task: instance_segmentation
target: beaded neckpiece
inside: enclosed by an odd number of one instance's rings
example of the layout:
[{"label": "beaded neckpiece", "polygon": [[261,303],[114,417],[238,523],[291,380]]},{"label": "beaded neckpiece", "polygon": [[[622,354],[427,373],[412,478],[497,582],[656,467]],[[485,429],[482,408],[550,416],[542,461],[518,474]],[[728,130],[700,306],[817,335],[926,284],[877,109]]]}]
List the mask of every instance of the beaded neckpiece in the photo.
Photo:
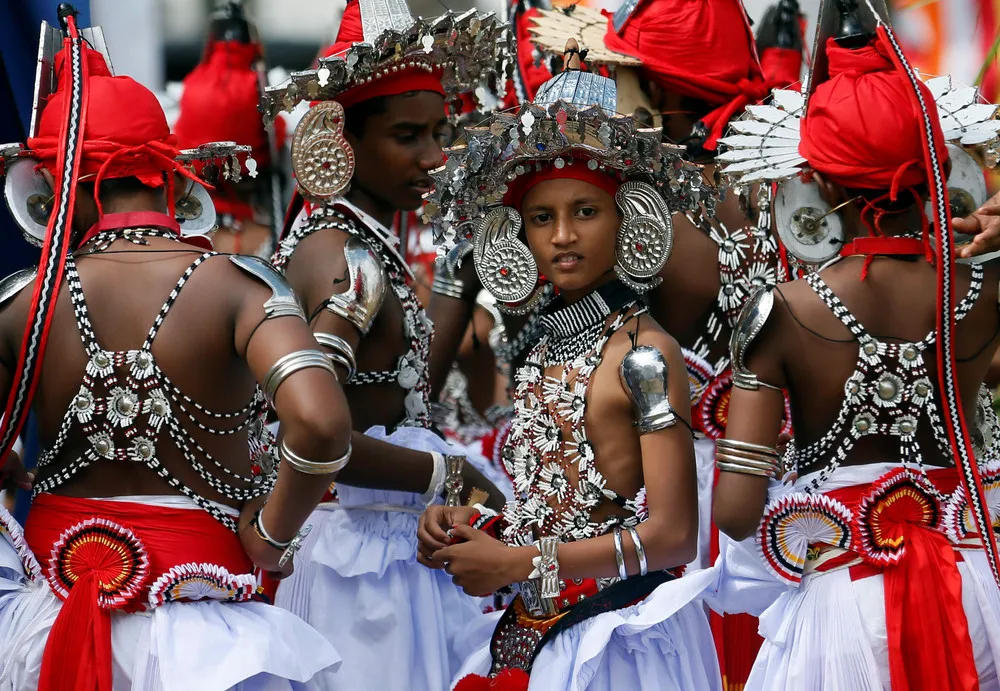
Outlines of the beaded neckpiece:
[{"label": "beaded neckpiece", "polygon": [[346,215],[331,205],[323,205],[314,210],[305,223],[291,230],[280,244],[272,262],[277,269],[283,272],[299,243],[314,232],[326,229],[335,229],[363,239],[380,257],[391,287],[403,310],[405,336],[408,341],[408,351],[399,358],[396,369],[371,372],[358,371],[346,385],[353,386],[397,384],[407,392],[405,399],[405,417],[395,426],[427,427],[431,424],[430,413],[430,389],[427,371],[433,327],[418,299],[406,281],[409,269],[386,235]]},{"label": "beaded neckpiece", "polygon": [[[536,537],[554,535],[571,541],[601,535],[615,525],[634,526],[641,520],[643,490],[634,499],[626,499],[610,489],[596,465],[594,449],[586,434],[587,397],[592,376],[601,363],[603,350],[609,339],[629,321],[647,311],[638,305],[638,296],[616,280],[569,306],[557,298],[541,318],[545,333],[515,375],[515,410],[510,432],[502,454],[503,463],[513,479],[517,496],[505,507],[505,541],[514,544],[530,544]],[[607,500],[629,513],[594,522],[592,511]],[[563,365],[558,376],[546,375],[545,368]]]},{"label": "beaded neckpiece", "polygon": [[[209,252],[198,257],[182,274],[158,313],[142,345],[137,350],[109,351],[100,346],[93,329],[74,258],[67,258],[66,275],[77,325],[88,359],[81,386],[68,407],[53,445],[42,454],[37,465],[44,468],[56,462],[74,428],[80,428],[87,441],[88,448],[64,467],[34,486],[35,494],[51,492],[100,459],[145,465],[233,531],[238,530],[235,520],[173,475],[160,461],[156,452],[164,433],[203,480],[221,495],[234,501],[246,501],[270,492],[276,478],[272,438],[265,424],[266,401],[258,388],[249,403],[237,412],[213,413],[183,392],[158,365],[152,351],[155,338],[185,284],[197,268],[217,253]],[[249,446],[249,474],[236,473],[214,458],[186,429],[182,420],[209,434],[225,436],[246,432]],[[95,238],[97,248],[109,246],[115,239],[165,235],[156,231],[131,231],[103,233]]]},{"label": "beaded neckpiece", "polygon": [[[940,411],[923,355],[936,342],[933,331],[919,342],[887,343],[869,334],[817,273],[811,273],[805,279],[821,300],[848,329],[858,342],[859,352],[855,370],[844,384],[844,397],[837,419],[823,437],[804,448],[792,448],[785,462],[800,471],[831,459],[805,491],[815,492],[844,461],[859,439],[867,435],[898,436],[902,463],[909,470],[915,465],[920,475],[925,475],[917,434],[920,419],[926,419],[940,448],[945,450],[949,448]],[[971,282],[967,294],[955,308],[956,321],[963,320],[979,297],[982,286],[983,268],[973,265]]]}]

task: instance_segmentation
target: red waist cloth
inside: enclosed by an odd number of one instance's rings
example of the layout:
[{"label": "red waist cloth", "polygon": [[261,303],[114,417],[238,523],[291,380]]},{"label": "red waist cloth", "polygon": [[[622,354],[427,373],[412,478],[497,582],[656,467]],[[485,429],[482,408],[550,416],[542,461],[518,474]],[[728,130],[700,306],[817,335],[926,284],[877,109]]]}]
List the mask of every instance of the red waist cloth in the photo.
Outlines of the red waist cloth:
[{"label": "red waist cloth", "polygon": [[[144,504],[69,498],[44,493],[34,499],[25,528],[26,541],[39,560],[51,588],[64,602],[50,632],[43,657],[39,686],[39,691],[112,691],[111,610],[138,611],[145,607],[153,585],[163,601],[183,597],[184,577],[214,581],[223,590],[246,591],[249,578],[232,574],[249,574],[254,566],[242,549],[238,536],[202,510],[163,508]],[[180,565],[190,565],[190,573],[177,570]],[[173,594],[164,590],[173,586],[179,590]]]},{"label": "red waist cloth", "polygon": [[[979,689],[979,680],[962,600],[962,578],[958,569],[955,548],[940,528],[944,506],[940,501],[900,471],[894,471],[876,482],[825,492],[851,509],[855,516],[852,536],[853,548],[868,566],[881,570],[883,577],[891,687],[895,691],[962,691]],[[951,493],[957,488],[959,480],[957,469],[929,470],[928,477],[940,492]]]}]

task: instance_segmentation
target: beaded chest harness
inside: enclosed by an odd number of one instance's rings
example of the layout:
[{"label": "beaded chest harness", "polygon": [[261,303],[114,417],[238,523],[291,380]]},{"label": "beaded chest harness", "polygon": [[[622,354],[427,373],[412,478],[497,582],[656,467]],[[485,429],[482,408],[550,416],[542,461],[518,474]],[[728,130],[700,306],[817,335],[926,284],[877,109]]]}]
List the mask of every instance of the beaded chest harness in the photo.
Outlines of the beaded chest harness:
[{"label": "beaded chest harness", "polygon": [[[702,333],[690,350],[700,358],[707,359],[716,348],[720,338],[729,338],[722,332],[733,326],[745,301],[760,288],[771,289],[789,278],[779,259],[777,243],[771,231],[771,195],[766,185],[761,185],[758,190],[756,220],[732,231],[717,218],[714,212],[703,207],[684,213],[691,224],[705,232],[718,246],[718,260],[721,283],[716,305],[709,317]],[[723,355],[714,364],[715,374],[720,375],[730,366],[728,355]]]},{"label": "beaded chest harness", "polygon": [[[81,385],[66,411],[53,445],[40,456],[38,465],[44,468],[56,461],[76,426],[85,434],[88,447],[82,454],[34,487],[34,494],[52,491],[100,459],[145,465],[233,531],[238,530],[235,520],[173,475],[157,458],[157,448],[163,430],[198,475],[219,494],[234,501],[246,501],[270,492],[277,476],[273,448],[273,439],[265,424],[266,401],[258,388],[249,403],[237,412],[213,413],[180,390],[155,361],[152,351],[154,341],[173,304],[193,272],[215,253],[202,254],[185,270],[159,311],[142,345],[136,350],[108,351],[98,343],[89,315],[80,278],[73,257],[67,258],[66,275],[77,325],[88,359]],[[227,437],[245,431],[249,446],[249,474],[237,473],[218,461],[185,430],[181,418],[206,433]],[[96,236],[96,249],[104,248],[125,234],[112,232]],[[129,237],[152,236],[173,237],[158,232],[129,230]]]},{"label": "beaded chest harness", "polygon": [[[765,564],[780,578],[794,585],[801,582],[808,562],[828,548],[856,553],[856,560],[882,567],[899,561],[904,553],[905,541],[900,536],[898,524],[912,522],[944,533],[955,546],[977,531],[962,487],[951,493],[942,493],[928,477],[917,438],[918,427],[925,418],[940,449],[950,448],[923,354],[936,342],[933,332],[916,343],[886,343],[869,334],[816,272],[805,277],[812,289],[858,341],[859,353],[855,371],[844,383],[844,397],[837,419],[823,437],[803,449],[788,448],[785,466],[799,471],[828,461],[813,480],[798,491],[773,499],[765,509],[758,536]],[[868,490],[854,510],[819,490],[847,457],[859,439],[867,435],[890,436],[899,438],[901,468],[887,474]],[[1000,466],[994,457],[996,416],[980,402],[978,456],[986,499],[994,518],[1000,513]],[[966,317],[981,293],[983,269],[973,265],[969,291],[955,309],[956,322]]]},{"label": "beaded chest harness", "polygon": [[312,233],[326,229],[339,230],[364,240],[380,257],[391,287],[402,308],[404,315],[404,335],[408,342],[408,351],[399,358],[396,369],[371,372],[357,372],[346,385],[350,386],[381,385],[396,383],[407,392],[405,399],[405,416],[396,427],[427,427],[431,424],[430,411],[430,388],[427,371],[433,327],[415,294],[406,281],[407,269],[404,261],[380,234],[370,229],[364,224],[347,217],[331,206],[325,205],[316,209],[304,224],[291,230],[280,244],[272,263],[280,271],[284,271],[298,244]]},{"label": "beaded chest harness", "polygon": [[[504,540],[512,544],[529,544],[538,536],[557,536],[569,540],[585,539],[605,533],[615,525],[634,526],[642,519],[644,489],[634,498],[628,500],[610,489],[596,465],[593,446],[587,437],[585,419],[589,387],[593,374],[601,363],[603,350],[611,336],[630,320],[646,312],[645,308],[637,309],[638,297],[616,280],[572,305],[548,311],[542,318],[545,334],[516,374],[515,414],[501,458],[518,494],[505,508]],[[630,515],[595,521],[590,517],[595,508],[609,499]],[[562,365],[559,376],[545,375],[546,367]],[[571,479],[570,468],[577,474],[575,486]],[[606,320],[614,313],[610,325]]]}]

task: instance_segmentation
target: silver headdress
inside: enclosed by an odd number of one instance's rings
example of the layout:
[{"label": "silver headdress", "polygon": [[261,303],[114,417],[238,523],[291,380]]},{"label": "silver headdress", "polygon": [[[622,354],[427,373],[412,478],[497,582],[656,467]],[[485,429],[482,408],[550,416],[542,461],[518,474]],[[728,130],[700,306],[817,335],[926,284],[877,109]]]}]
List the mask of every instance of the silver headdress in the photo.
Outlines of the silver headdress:
[{"label": "silver headdress", "polygon": [[626,181],[615,196],[624,219],[619,233],[616,271],[622,280],[640,292],[660,283],[656,275],[668,257],[672,242],[671,212],[694,207],[703,200],[701,169],[682,160],[683,148],[661,142],[661,129],[638,127],[635,119],[616,113],[617,90],[613,80],[591,73],[570,70],[552,78],[540,88],[534,101],[512,111],[495,113],[480,125],[466,129],[466,143],[447,150],[447,164],[433,172],[435,190],[426,197],[425,219],[433,224],[443,253],[472,252],[482,284],[510,311],[525,311],[538,293],[538,271],[529,249],[519,238],[522,219],[516,210],[503,204],[509,185],[518,177],[549,164],[558,168],[584,161],[589,169],[614,173]]},{"label": "silver headdress", "polygon": [[344,53],[320,59],[317,68],[292,73],[287,83],[267,89],[261,103],[265,123],[269,125],[280,110],[291,111],[301,100],[328,101],[354,87],[368,83],[405,66],[426,65],[442,71],[442,84],[450,96],[473,90],[479,99],[492,84],[501,90],[506,83],[510,69],[509,58],[513,50],[513,40],[507,24],[493,14],[470,10],[459,15],[449,11],[434,19],[413,18],[404,0],[360,0],[364,41],[351,45]]},{"label": "silver headdress", "polygon": [[363,41],[350,44],[341,53],[320,59],[317,68],[293,73],[285,84],[266,89],[260,107],[268,127],[281,110],[292,111],[302,100],[320,101],[299,124],[292,140],[292,167],[303,195],[317,201],[329,200],[343,193],[354,174],[354,154],[344,137],[344,108],[335,99],[350,89],[368,84],[403,70],[420,69],[441,74],[441,83],[450,98],[471,90],[480,104],[491,90],[504,90],[512,65],[513,41],[507,24],[492,13],[482,14],[473,10],[457,15],[450,11],[433,20],[413,19],[404,0],[358,0]]}]

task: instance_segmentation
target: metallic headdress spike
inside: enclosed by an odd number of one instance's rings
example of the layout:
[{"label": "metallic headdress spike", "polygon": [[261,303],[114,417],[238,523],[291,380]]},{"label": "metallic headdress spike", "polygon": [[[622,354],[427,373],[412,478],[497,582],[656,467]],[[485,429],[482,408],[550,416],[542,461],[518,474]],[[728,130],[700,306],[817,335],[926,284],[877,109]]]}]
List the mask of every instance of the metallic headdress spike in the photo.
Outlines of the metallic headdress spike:
[{"label": "metallic headdress spike", "polygon": [[586,108],[595,105],[610,114],[617,112],[617,89],[615,80],[592,73],[575,70],[563,72],[550,79],[540,87],[533,102],[538,106],[547,107],[560,101],[581,108]]},{"label": "metallic headdress spike", "polygon": [[260,108],[266,124],[270,124],[281,110],[291,111],[301,101],[331,101],[348,90],[371,82],[399,70],[404,66],[440,72],[442,85],[449,98],[471,90],[479,93],[481,88],[503,90],[512,69],[513,41],[508,25],[492,13],[481,13],[473,9],[460,14],[449,11],[434,19],[413,19],[403,0],[361,0],[363,42],[356,43],[340,54],[321,59],[315,69],[293,72],[287,83],[266,89]]},{"label": "metallic headdress spike", "polygon": [[382,33],[390,30],[402,33],[406,32],[415,22],[405,0],[360,0],[362,27],[365,42],[374,44]]}]

